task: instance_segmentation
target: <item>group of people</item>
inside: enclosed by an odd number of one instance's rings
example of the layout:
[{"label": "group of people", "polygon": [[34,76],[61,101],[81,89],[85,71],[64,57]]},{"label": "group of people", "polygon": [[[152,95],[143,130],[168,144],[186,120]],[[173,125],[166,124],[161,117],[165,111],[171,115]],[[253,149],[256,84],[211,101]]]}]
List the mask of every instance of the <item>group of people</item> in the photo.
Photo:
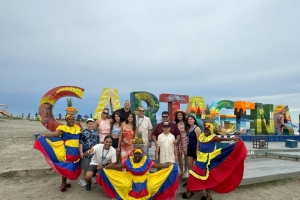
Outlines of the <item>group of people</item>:
[{"label": "group of people", "polygon": [[[123,108],[113,112],[111,119],[108,119],[109,109],[104,109],[101,114],[101,118],[95,121],[91,118],[87,120],[87,129],[83,130],[75,123],[75,116],[67,113],[66,118],[67,124],[58,126],[55,132],[40,134],[33,147],[42,152],[50,166],[62,176],[61,192],[65,192],[71,186],[66,179],[75,180],[80,176],[79,184],[86,187],[86,191],[91,191],[91,184],[93,177],[97,177],[96,182],[101,185],[106,195],[113,199],[175,199],[180,177],[187,180],[183,186],[188,189],[181,197],[185,199],[193,196],[193,192],[206,189],[207,195],[204,199],[211,199],[210,190],[214,190],[220,193],[231,191],[237,187],[242,179],[244,163],[247,153],[245,146],[238,138],[220,138],[213,134],[211,124],[204,123],[204,133],[200,128],[194,115],[188,115],[182,111],[175,112],[175,121],[171,123],[168,111],[162,112],[162,121],[152,130],[151,120],[144,115],[145,111],[144,107],[139,107],[137,117],[130,109],[130,102],[126,101]],[[134,148],[132,141],[137,135],[140,131],[145,142],[142,149]],[[238,141],[228,147],[215,150],[215,143],[230,140]],[[156,148],[155,155],[156,163],[146,156],[153,141]],[[150,168],[158,168],[158,172],[150,173]],[[180,173],[178,170],[177,161],[179,165]],[[227,170],[224,174],[222,170]]]}]

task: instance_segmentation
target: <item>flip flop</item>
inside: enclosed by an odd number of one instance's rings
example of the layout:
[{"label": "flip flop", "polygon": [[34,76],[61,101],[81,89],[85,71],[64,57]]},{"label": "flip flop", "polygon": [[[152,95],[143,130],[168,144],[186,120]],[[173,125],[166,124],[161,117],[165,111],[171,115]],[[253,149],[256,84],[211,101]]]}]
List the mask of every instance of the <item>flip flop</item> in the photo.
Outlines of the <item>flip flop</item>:
[{"label": "flip flop", "polygon": [[185,195],[187,194],[185,193],[183,193],[182,196],[183,199],[187,199],[193,196],[194,194],[192,191],[190,196]]}]

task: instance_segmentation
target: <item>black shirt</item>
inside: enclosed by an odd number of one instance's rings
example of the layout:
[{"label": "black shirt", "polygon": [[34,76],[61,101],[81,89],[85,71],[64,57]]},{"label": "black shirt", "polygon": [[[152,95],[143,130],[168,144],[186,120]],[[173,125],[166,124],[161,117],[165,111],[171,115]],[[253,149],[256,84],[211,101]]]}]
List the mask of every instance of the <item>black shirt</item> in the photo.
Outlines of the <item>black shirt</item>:
[{"label": "black shirt", "polygon": [[130,108],[128,112],[125,112],[124,108],[120,108],[122,109],[119,109],[115,111],[114,111],[113,115],[112,115],[113,117],[115,112],[116,113],[117,112],[121,114],[121,120],[120,118],[121,122],[124,122],[128,117],[129,113],[131,113],[131,112]]}]

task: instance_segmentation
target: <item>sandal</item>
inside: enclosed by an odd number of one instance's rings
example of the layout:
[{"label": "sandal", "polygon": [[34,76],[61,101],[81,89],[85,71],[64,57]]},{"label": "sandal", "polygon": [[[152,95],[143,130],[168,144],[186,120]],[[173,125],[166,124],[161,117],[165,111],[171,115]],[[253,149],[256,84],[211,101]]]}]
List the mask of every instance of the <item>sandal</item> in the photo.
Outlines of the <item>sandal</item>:
[{"label": "sandal", "polygon": [[62,192],[66,192],[66,187],[64,186],[63,188],[61,185],[60,190]]},{"label": "sandal", "polygon": [[66,192],[66,189],[71,187],[71,184],[65,184],[63,187],[61,184],[60,189],[61,192]]},{"label": "sandal", "polygon": [[188,195],[187,197],[186,193],[183,193],[182,196],[183,199],[187,199],[193,196],[194,194],[192,191],[189,197]]}]

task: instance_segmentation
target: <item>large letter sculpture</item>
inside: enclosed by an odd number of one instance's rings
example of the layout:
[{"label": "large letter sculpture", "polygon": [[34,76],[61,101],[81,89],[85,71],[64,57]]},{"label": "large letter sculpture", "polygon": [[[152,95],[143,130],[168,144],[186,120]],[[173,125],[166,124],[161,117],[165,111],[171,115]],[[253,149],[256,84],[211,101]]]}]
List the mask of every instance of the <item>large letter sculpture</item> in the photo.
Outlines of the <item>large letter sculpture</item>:
[{"label": "large letter sculpture", "polygon": [[40,101],[39,110],[39,118],[42,124],[49,130],[53,132],[54,132],[59,125],[62,125],[54,118],[53,113],[53,108],[56,101],[63,97],[67,97],[69,96],[79,98],[81,99],[83,95],[84,91],[84,89],[76,86],[61,86],[54,88],[49,91],[44,95]]},{"label": "large letter sculpture", "polygon": [[147,106],[147,108],[145,108],[145,116],[149,117],[151,121],[153,127],[155,127],[157,123],[156,114],[160,107],[159,102],[156,96],[148,92],[143,91],[140,91],[136,92],[131,92],[130,94],[131,110],[136,114],[138,113],[138,109],[141,105],[142,107],[142,101],[146,102]]},{"label": "large letter sculpture", "polygon": [[250,128],[255,130],[255,135],[263,135],[267,133],[269,135],[274,135],[275,131],[274,126],[274,121],[273,114],[274,106],[273,104],[269,104],[255,103],[255,110],[251,110],[250,113],[250,114],[254,121],[252,122],[250,122]]},{"label": "large letter sculpture", "polygon": [[220,110],[224,108],[227,109],[234,109],[234,102],[229,100],[220,100],[222,101],[213,102],[210,106],[210,112],[211,118],[215,119],[216,120],[215,123],[218,123],[220,120],[219,116],[220,112]]},{"label": "large letter sculpture", "polygon": [[252,122],[253,120],[251,116],[246,114],[246,110],[249,109],[255,109],[255,103],[251,102],[237,101],[234,104],[234,113],[236,116],[236,131],[239,132],[242,130],[240,129],[246,129],[246,122]]},{"label": "large letter sculpture", "polygon": [[174,114],[176,111],[180,109],[180,104],[183,103],[188,103],[189,101],[189,96],[187,95],[169,94],[160,94],[159,97],[159,101],[162,102],[167,102],[168,104],[168,110],[170,117],[171,120],[173,120],[175,119]]},{"label": "large letter sculpture", "polygon": [[189,97],[189,101],[186,109],[186,113],[189,114],[193,114],[195,116],[198,123],[202,131],[203,130],[204,130],[202,118],[202,116],[205,117],[201,114],[205,111],[205,105],[204,98],[200,96],[191,96],[193,97]]},{"label": "large letter sculpture", "polygon": [[101,117],[101,112],[102,112],[104,108],[108,108],[109,104],[110,106],[111,113],[116,110],[120,108],[121,108],[120,101],[117,89],[108,88],[104,88],[101,95],[98,103],[94,113],[94,118],[97,119]]},{"label": "large letter sculpture", "polygon": [[291,120],[289,109],[287,105],[276,105],[274,111],[275,132],[276,135],[293,135],[294,133],[293,126]]}]

